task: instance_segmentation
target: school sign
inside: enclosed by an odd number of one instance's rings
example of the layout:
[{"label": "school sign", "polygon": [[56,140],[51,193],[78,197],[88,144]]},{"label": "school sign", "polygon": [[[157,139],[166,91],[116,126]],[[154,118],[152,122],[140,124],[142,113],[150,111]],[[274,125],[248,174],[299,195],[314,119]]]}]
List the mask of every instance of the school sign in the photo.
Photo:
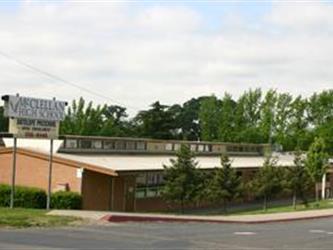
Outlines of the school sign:
[{"label": "school sign", "polygon": [[4,108],[4,115],[10,118],[9,127],[9,133],[11,133],[18,138],[35,138],[54,139],[58,137],[59,125],[60,121],[64,120],[65,114],[65,108],[67,103],[63,101],[42,99],[20,96],[6,95],[1,98],[5,101]]}]

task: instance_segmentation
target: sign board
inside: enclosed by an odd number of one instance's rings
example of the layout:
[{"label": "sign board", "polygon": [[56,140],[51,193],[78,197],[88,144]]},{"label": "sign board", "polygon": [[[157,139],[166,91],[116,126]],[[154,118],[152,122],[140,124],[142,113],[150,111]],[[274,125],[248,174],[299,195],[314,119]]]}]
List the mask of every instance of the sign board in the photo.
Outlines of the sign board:
[{"label": "sign board", "polygon": [[9,125],[9,133],[11,133],[15,135],[15,137],[20,138],[28,138],[49,139],[54,139],[58,138],[59,125],[59,121],[50,121],[33,119],[17,118],[10,118]]},{"label": "sign board", "polygon": [[47,201],[46,208],[50,209],[51,198],[52,178],[53,145],[53,140],[58,137],[60,121],[64,120],[65,116],[65,108],[68,103],[61,101],[41,99],[26,97],[22,97],[18,95],[14,96],[10,95],[6,95],[1,97],[5,101],[4,108],[4,116],[9,117],[9,131],[14,137],[12,177],[11,193],[10,200],[10,207],[14,208],[15,190],[16,164],[17,138],[29,138],[50,139],[50,156],[49,160],[48,183]]},{"label": "sign board", "polygon": [[67,104],[66,102],[62,101],[42,99],[20,96],[6,95],[1,98],[5,101],[4,108],[4,115],[9,118],[9,133],[13,134],[17,138],[28,138],[51,139],[55,139],[58,137],[59,125],[60,121],[64,120],[65,114],[65,108]]},{"label": "sign board", "polygon": [[4,114],[6,117],[17,118],[22,118],[36,120],[56,121],[60,121],[64,120],[65,114],[65,108],[67,103],[62,101],[42,99],[18,96],[7,95],[2,98],[5,102],[4,109]]}]

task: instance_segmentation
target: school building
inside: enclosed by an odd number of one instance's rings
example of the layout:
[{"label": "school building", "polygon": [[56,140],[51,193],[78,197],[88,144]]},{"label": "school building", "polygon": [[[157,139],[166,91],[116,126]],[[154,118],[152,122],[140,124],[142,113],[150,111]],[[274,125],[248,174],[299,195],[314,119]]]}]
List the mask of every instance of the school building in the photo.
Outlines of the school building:
[{"label": "school building", "polygon": [[[130,138],[79,136],[64,136],[54,142],[53,172],[52,179],[52,192],[62,190],[73,191],[82,194],[83,200],[83,209],[90,210],[135,211],[155,211],[167,209],[167,205],[160,196],[160,192],[163,185],[163,165],[170,165],[170,159],[175,158],[175,154],[182,144],[188,144],[190,148],[196,155],[196,160],[199,164],[198,167],[203,170],[209,170],[220,166],[220,155],[224,153],[229,155],[232,161],[232,167],[237,169],[237,173],[245,179],[250,180],[257,170],[263,165],[265,153],[271,151],[270,144],[244,144],[209,142],[203,142]],[[16,184],[22,186],[38,187],[47,190],[48,180],[49,141],[33,139],[18,139],[16,179]],[[12,168],[13,138],[1,138],[0,143],[0,183],[11,184]],[[279,166],[292,166],[294,157],[290,154],[277,153]],[[333,180],[328,172],[322,186],[326,196],[331,196],[331,186],[333,186]]]}]

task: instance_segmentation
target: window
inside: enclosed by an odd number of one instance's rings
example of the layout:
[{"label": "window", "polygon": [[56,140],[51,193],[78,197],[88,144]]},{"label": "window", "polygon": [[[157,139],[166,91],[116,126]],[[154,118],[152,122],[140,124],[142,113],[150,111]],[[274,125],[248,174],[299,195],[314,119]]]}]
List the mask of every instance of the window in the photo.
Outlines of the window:
[{"label": "window", "polygon": [[158,191],[159,187],[149,187],[151,188],[147,188],[146,196],[149,198],[153,197],[157,197],[159,192]]},{"label": "window", "polygon": [[174,144],[174,150],[177,151],[180,149],[181,145],[179,144]]},{"label": "window", "polygon": [[212,150],[212,149],[211,145],[205,145],[205,151],[207,152],[211,152]]},{"label": "window", "polygon": [[90,140],[81,140],[80,144],[81,146],[81,148],[86,149],[91,149],[92,145],[92,141]]},{"label": "window", "polygon": [[146,196],[146,189],[145,187],[143,188],[136,188],[136,195],[135,193],[136,198],[145,198]]},{"label": "window", "polygon": [[66,139],[65,143],[65,147],[68,148],[77,148],[77,140],[69,139],[70,140]]},{"label": "window", "polygon": [[173,148],[171,143],[169,143],[165,145],[165,150],[170,151],[172,151],[172,147]]},{"label": "window", "polygon": [[115,149],[118,150],[125,150],[126,144],[124,141],[116,141],[115,144]]},{"label": "window", "polygon": [[146,185],[146,176],[148,176],[144,173],[139,175],[136,177],[136,183],[137,187],[145,187]]},{"label": "window", "polygon": [[136,149],[139,150],[145,150],[146,148],[146,143],[144,142],[137,142],[136,145]]},{"label": "window", "polygon": [[98,140],[93,140],[91,144],[93,144],[90,146],[94,149],[101,149],[102,147],[102,141]]},{"label": "window", "polygon": [[114,149],[115,147],[115,143],[112,141],[104,141],[104,149]]},{"label": "window", "polygon": [[138,175],[136,179],[136,198],[149,198],[156,197],[160,196],[161,190],[163,186],[163,181],[164,181],[163,177],[163,173],[156,173],[150,172],[152,173],[143,173]]},{"label": "window", "polygon": [[129,150],[135,150],[135,142],[131,141],[127,141],[129,142],[126,142],[126,149]]}]

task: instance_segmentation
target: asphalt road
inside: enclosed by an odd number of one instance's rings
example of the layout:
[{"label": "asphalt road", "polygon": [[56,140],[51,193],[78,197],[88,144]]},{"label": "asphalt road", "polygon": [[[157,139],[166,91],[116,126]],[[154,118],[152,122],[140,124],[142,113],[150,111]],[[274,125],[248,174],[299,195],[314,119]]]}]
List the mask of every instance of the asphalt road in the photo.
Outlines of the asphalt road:
[{"label": "asphalt road", "polygon": [[113,224],[105,226],[90,226],[66,228],[48,229],[24,229],[16,230],[0,229],[0,249],[119,249],[212,249],[234,249],[236,250],[243,249],[325,249],[333,250],[333,219],[319,219],[317,220],[297,221],[285,223],[259,224],[248,225],[242,224],[187,223],[135,223]]}]

